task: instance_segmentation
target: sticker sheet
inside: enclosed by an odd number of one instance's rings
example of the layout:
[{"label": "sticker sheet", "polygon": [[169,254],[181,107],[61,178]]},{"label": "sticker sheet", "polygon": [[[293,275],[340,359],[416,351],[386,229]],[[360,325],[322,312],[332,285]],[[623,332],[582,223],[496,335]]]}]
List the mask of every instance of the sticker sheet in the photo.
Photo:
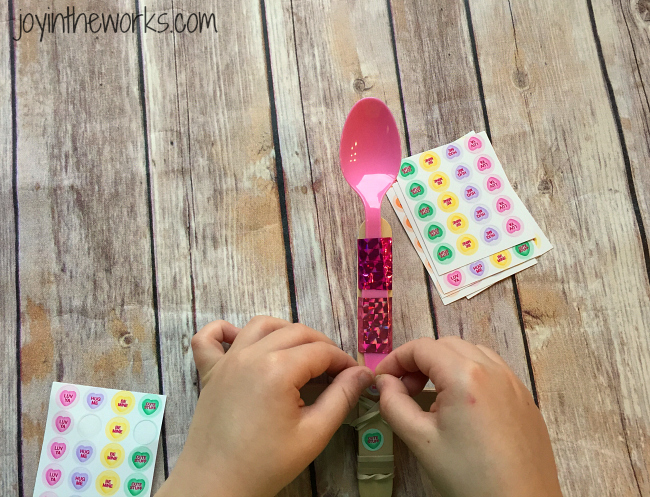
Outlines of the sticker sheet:
[{"label": "sticker sheet", "polygon": [[398,217],[417,253],[428,272],[444,305],[447,305],[463,298],[470,299],[492,285],[516,273],[529,268],[537,264],[535,257],[519,265],[510,268],[472,283],[461,290],[454,291],[447,294],[444,293],[441,284],[442,279],[436,272],[423,250],[421,244],[418,240],[410,222],[400,204],[396,194],[397,189],[391,189],[386,193]]},{"label": "sticker sheet", "polygon": [[129,497],[148,497],[151,493],[151,486],[166,397],[162,395],[117,390],[55,382],[52,386],[46,427],[33,497],[63,497],[89,495]]},{"label": "sticker sheet", "polygon": [[[492,254],[487,257],[472,262],[466,266],[457,269],[441,276],[436,271],[433,258],[433,252],[428,251],[424,254],[428,260],[428,264],[436,275],[435,279],[444,294],[449,294],[471,285],[537,257],[549,251],[552,246],[533,218],[531,223],[536,237],[508,249]],[[404,195],[399,188],[392,187],[386,195],[400,218],[400,210],[406,218],[410,213],[403,211],[403,206],[406,202]],[[413,232],[417,239],[419,248],[426,246],[424,235],[420,230],[416,231],[412,230],[412,224],[409,220],[409,229],[403,224],[405,229]]]},{"label": "sticker sheet", "polygon": [[423,237],[425,253],[431,252],[433,265],[440,276],[531,240],[536,236],[534,220],[512,188],[485,132],[477,133],[471,132],[450,144],[409,157],[402,161],[397,180],[398,186],[404,194],[406,206],[414,223],[413,228]]}]

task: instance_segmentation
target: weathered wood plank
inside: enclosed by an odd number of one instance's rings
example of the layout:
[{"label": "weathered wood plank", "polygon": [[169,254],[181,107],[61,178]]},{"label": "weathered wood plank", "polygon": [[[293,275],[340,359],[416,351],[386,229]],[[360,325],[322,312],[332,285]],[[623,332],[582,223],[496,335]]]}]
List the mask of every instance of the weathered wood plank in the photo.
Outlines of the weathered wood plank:
[{"label": "weathered wood plank", "polygon": [[[344,2],[296,3],[286,2],[267,2],[266,8],[280,143],[282,154],[299,320],[326,333],[351,355],[356,356],[356,233],[363,219],[362,203],[341,175],[338,160],[338,144],[345,117],[354,103],[363,96],[376,96],[385,100],[393,112],[401,129],[401,112],[390,39],[390,31],[386,6],[376,2],[359,2],[352,6]],[[434,336],[423,268],[387,202],[382,213],[394,228],[394,245],[405,249],[394,253],[394,340],[396,346],[418,336]],[[355,449],[356,437],[344,426],[316,461],[318,495],[357,495]],[[395,488],[395,495],[408,495],[408,486]]]},{"label": "weathered wood plank", "polygon": [[595,21],[608,77],[611,83],[631,168],[640,212],[646,232],[650,227],[650,1],[625,2],[600,0],[592,0]]},{"label": "weathered wood plank", "polygon": [[650,396],[649,389],[650,340],[646,325],[650,319],[650,291],[639,234],[629,195],[624,162],[596,50],[587,3],[555,1],[490,2],[470,0],[472,17],[493,140],[505,164],[517,164],[507,172],[518,185],[520,195],[556,247],[534,269],[517,276],[517,280],[540,406],[549,427],[565,495],[647,496],[650,436]]},{"label": "weathered wood plank", "polygon": [[[13,157],[12,92],[12,81],[10,61],[10,29],[2,29],[0,33],[0,88],[0,192],[0,269],[0,433],[0,495],[19,495],[19,461],[17,456],[18,426],[18,407],[16,346],[17,330],[16,285],[15,223],[13,197]],[[8,9],[4,8],[0,12],[0,25],[9,27],[10,18]]]},{"label": "weathered wood plank", "polygon": [[[146,5],[153,12],[168,12],[168,19],[175,19],[177,14],[214,13],[213,25],[201,33],[143,34],[143,45],[151,167],[163,378],[168,400],[167,433],[170,470],[182,449],[198,393],[196,374],[189,345],[192,334],[209,321],[223,318],[241,327],[255,314],[267,314],[291,320],[291,312],[276,172],[260,5],[257,0],[219,2],[159,0]],[[308,495],[312,490],[307,469],[282,495]]]},{"label": "weathered wood plank", "polygon": [[[406,118],[412,154],[448,143],[472,130],[480,131],[486,129],[482,108],[465,8],[462,2],[435,3],[424,0],[393,0],[392,4],[396,49],[398,57]],[[445,307],[432,286],[437,328],[440,336],[457,335],[473,343],[485,345],[497,351],[530,389],[530,378],[511,278],[497,284],[470,300],[463,299]],[[511,171],[506,162],[506,172]]]},{"label": "weathered wood plank", "polygon": [[[145,175],[144,140],[138,84],[137,44],[135,36],[110,34],[62,34],[59,30],[40,41],[36,30],[16,43],[18,139],[17,148],[17,181],[19,209],[21,332],[22,434],[24,495],[32,494],[45,426],[50,387],[53,380],[155,392],[159,387],[153,305],[150,238]],[[65,13],[66,2],[56,1],[46,5],[40,1],[14,1],[14,13]],[[81,1],[74,4],[77,11],[92,11],[96,3]],[[113,3],[114,10],[131,11],[132,1],[121,1]],[[154,489],[164,476],[159,456]]]}]

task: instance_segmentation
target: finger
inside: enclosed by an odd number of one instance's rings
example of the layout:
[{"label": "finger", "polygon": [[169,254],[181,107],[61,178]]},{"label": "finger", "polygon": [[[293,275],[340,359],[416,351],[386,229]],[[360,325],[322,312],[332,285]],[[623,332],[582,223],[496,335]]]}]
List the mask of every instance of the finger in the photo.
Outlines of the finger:
[{"label": "finger", "polygon": [[446,342],[429,338],[424,338],[416,340],[410,341],[394,350],[384,359],[380,363],[375,371],[377,375],[384,374],[389,374],[397,377],[401,377],[408,373],[420,371],[434,383],[440,392],[454,380],[455,374],[470,360],[458,352]]},{"label": "finger", "polygon": [[421,372],[417,371],[418,372],[408,373],[402,376],[401,381],[406,387],[410,396],[412,397],[416,395],[422,391],[429,380],[429,378]]},{"label": "finger", "polygon": [[421,444],[424,437],[433,443],[430,439],[436,432],[434,417],[432,413],[424,412],[410,395],[404,383],[397,378],[387,374],[383,374],[376,377],[376,385],[380,392],[380,414],[389,424],[395,433],[412,449],[419,444]]},{"label": "finger", "polygon": [[223,320],[219,320],[210,323],[199,330],[192,338],[191,343],[194,359],[200,376],[203,377],[216,363],[225,354],[222,342],[232,344],[237,337],[240,329],[228,322]]},{"label": "finger", "polygon": [[486,356],[495,362],[510,369],[509,365],[505,361],[498,353],[491,349],[482,345],[477,345],[477,348],[481,350]]},{"label": "finger", "polygon": [[336,344],[332,340],[322,333],[299,323],[291,324],[268,335],[261,339],[258,344],[269,351],[286,349],[313,342],[321,341],[338,348]]},{"label": "finger", "polygon": [[334,345],[321,341],[301,345],[278,352],[281,358],[278,362],[288,371],[288,377],[298,389],[304,386],[309,380],[318,376],[326,372],[331,376],[335,376],[342,371],[353,366],[358,366],[358,363],[350,356],[339,348]]},{"label": "finger", "polygon": [[235,347],[239,348],[251,345],[257,342],[269,334],[279,329],[292,324],[290,322],[282,319],[268,316],[255,316],[247,323],[241,331],[234,345]]},{"label": "finger", "polygon": [[301,423],[301,428],[308,433],[324,432],[327,441],[341,425],[350,411],[355,407],[362,392],[374,382],[374,376],[369,368],[359,366],[355,366],[347,369],[338,374],[332,383],[319,395],[314,404],[303,408],[303,419]]},{"label": "finger", "polygon": [[464,356],[477,362],[485,363],[489,362],[487,356],[475,345],[457,336],[448,336],[438,339],[439,343],[446,346]]}]

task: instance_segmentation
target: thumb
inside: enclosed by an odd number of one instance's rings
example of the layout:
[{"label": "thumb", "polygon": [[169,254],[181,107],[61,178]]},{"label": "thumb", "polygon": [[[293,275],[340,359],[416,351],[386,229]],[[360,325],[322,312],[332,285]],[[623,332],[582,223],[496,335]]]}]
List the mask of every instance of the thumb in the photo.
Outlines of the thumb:
[{"label": "thumb", "polygon": [[396,434],[415,452],[414,448],[421,444],[424,437],[431,437],[431,433],[435,431],[435,426],[432,413],[424,412],[421,408],[409,394],[407,388],[401,380],[389,374],[381,374],[376,377],[376,385],[380,393],[380,412],[382,417],[391,427]]},{"label": "thumb", "polygon": [[355,407],[362,392],[373,384],[373,375],[369,367],[355,366],[346,369],[337,375],[332,382],[319,396],[313,405],[304,407],[304,423],[308,428],[317,427],[319,431],[324,430],[328,433],[328,440],[341,425],[350,411]]}]

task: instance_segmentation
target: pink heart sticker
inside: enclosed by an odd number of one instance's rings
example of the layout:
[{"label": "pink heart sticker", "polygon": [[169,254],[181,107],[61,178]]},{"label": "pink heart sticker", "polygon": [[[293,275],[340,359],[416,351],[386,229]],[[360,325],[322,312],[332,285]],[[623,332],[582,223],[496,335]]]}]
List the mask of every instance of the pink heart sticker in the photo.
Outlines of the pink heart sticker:
[{"label": "pink heart sticker", "polygon": [[468,140],[467,144],[468,148],[471,152],[474,152],[481,149],[483,145],[481,139],[477,136],[471,136]]},{"label": "pink heart sticker", "polygon": [[457,270],[452,272],[447,275],[447,279],[448,283],[452,285],[457,287],[458,286],[462,283],[463,277],[462,273]]},{"label": "pink heart sticker", "polygon": [[67,431],[71,424],[71,418],[67,416],[57,416],[55,419],[55,426],[57,430],[61,433],[63,433]]},{"label": "pink heart sticker", "polygon": [[50,446],[50,452],[53,458],[58,460],[59,459],[65,454],[66,450],[66,444],[63,442],[53,442]]},{"label": "pink heart sticker", "polygon": [[77,396],[77,392],[72,390],[63,390],[60,394],[60,401],[63,406],[66,407],[70,406],[75,400]]},{"label": "pink heart sticker", "polygon": [[505,224],[506,230],[510,236],[514,234],[522,229],[522,224],[520,220],[516,218],[513,217],[506,220]]},{"label": "pink heart sticker", "polygon": [[57,469],[48,469],[46,472],[45,479],[49,486],[55,486],[59,481],[61,477],[62,473],[62,471]]}]

